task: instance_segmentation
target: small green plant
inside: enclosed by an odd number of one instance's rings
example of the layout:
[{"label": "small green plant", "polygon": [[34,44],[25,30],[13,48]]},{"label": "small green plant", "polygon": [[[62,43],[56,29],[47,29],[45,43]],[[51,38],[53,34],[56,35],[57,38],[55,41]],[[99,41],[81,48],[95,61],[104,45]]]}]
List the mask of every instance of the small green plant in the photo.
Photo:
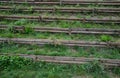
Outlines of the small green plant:
[{"label": "small green plant", "polygon": [[80,7],[80,4],[78,3],[74,6],[79,7]]},{"label": "small green plant", "polygon": [[24,27],[24,32],[25,34],[29,34],[34,32],[33,28],[29,27]]},{"label": "small green plant", "polygon": [[101,37],[100,35],[100,40],[105,42],[113,40],[112,39],[110,36],[106,35],[102,35]]},{"label": "small green plant", "polygon": [[10,33],[9,33],[5,35],[7,36],[5,37],[10,38],[14,38],[14,34]]},{"label": "small green plant", "polygon": [[28,23],[28,20],[24,19],[21,19],[17,21],[13,24],[18,25],[24,25]]},{"label": "small green plant", "polygon": [[16,13],[20,13],[21,9],[20,11],[20,7],[15,5],[14,7],[13,5],[13,9],[8,12]]},{"label": "small green plant", "polygon": [[16,31],[14,28],[14,26],[10,26],[10,28],[9,26],[7,31],[12,32],[10,33],[15,33]]},{"label": "small green plant", "polygon": [[34,13],[33,6],[32,6],[27,9],[31,12],[29,13],[33,13],[33,11]]}]

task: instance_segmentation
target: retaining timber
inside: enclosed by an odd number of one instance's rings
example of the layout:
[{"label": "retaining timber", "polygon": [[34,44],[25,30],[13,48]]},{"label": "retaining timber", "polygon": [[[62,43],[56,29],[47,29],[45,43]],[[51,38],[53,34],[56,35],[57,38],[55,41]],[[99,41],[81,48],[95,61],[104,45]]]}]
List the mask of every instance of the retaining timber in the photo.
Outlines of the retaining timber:
[{"label": "retaining timber", "polygon": [[97,61],[103,65],[109,67],[120,67],[120,60],[118,59],[111,59],[97,58],[92,58],[78,57],[72,57],[58,56],[49,56],[35,55],[20,54],[0,54],[0,56],[6,55],[7,56],[17,56],[27,58],[33,59],[35,61],[40,61],[44,62],[42,61],[46,62],[55,63],[70,64],[81,64],[79,65],[84,64],[86,64],[92,62]]},{"label": "retaining timber", "polygon": [[6,3],[19,4],[23,4],[27,3],[25,4],[38,5],[92,5],[90,4],[99,5],[112,6],[120,6],[120,1],[72,1],[74,0],[70,1],[61,0],[59,1],[20,1],[16,0],[18,1],[13,1],[1,0],[0,3]]},{"label": "retaining timber", "polygon": [[43,22],[41,21],[45,22],[45,21],[49,22],[52,21],[50,22],[55,21],[63,21],[61,20],[68,21],[76,21],[85,22],[98,23],[120,23],[120,18],[118,17],[104,17],[100,18],[96,17],[86,18],[75,18],[77,17],[72,18],[58,17],[54,17],[40,16],[22,16],[8,15],[0,15],[0,19],[3,20],[1,19],[13,20],[26,19],[33,21],[36,21]]},{"label": "retaining timber", "polygon": [[[73,27],[69,28],[62,28],[48,27],[31,27],[32,30],[36,32],[45,32],[56,33],[60,33],[75,34],[94,34],[98,35],[99,34],[114,35],[120,35],[120,30],[118,29],[104,29],[90,28],[71,28]],[[25,26],[12,26],[12,29],[15,31],[19,31],[24,32],[25,30]],[[0,30],[5,30],[9,29],[9,26],[5,25],[0,25]]]},{"label": "retaining timber", "polygon": [[18,44],[29,44],[44,45],[50,44],[53,45],[61,45],[68,46],[72,47],[72,46],[87,47],[113,47],[120,48],[120,42],[103,42],[89,41],[82,41],[68,40],[56,40],[42,39],[35,39],[21,38],[0,38],[0,41],[1,43],[8,42],[8,43],[11,42]]},{"label": "retaining timber", "polygon": [[[120,8],[60,8],[50,7],[52,8],[48,7],[34,7],[32,8],[32,12],[60,12],[64,13],[62,12],[67,13],[79,13],[84,12],[82,13],[86,12],[90,13],[90,12],[94,13],[92,12],[97,13],[120,13]],[[16,5],[16,7],[6,6],[0,6],[0,10],[3,11],[11,11],[15,9],[19,9],[18,10],[23,12],[27,12],[31,11],[30,9],[26,7],[22,8],[18,8]]]}]

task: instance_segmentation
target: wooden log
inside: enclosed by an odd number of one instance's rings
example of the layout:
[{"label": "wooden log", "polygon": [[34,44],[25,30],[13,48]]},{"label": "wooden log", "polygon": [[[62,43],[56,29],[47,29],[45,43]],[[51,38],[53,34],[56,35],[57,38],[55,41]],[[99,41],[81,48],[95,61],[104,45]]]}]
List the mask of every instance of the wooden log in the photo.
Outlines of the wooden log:
[{"label": "wooden log", "polygon": [[112,6],[119,6],[120,5],[120,1],[88,1],[90,2],[86,1],[64,1],[54,2],[56,1],[50,2],[40,2],[36,1],[38,2],[33,1],[35,2],[29,2],[31,1],[27,2],[20,1],[22,2],[18,1],[0,1],[2,3],[8,3],[21,4],[28,3],[26,4],[37,5],[62,5],[60,4],[67,5],[77,5],[75,4],[84,5],[88,5],[92,4],[99,5]]},{"label": "wooden log", "polygon": [[[68,33],[75,34],[102,34],[115,35],[120,35],[120,30],[118,29],[103,29],[89,28],[59,28],[55,27],[57,28],[51,27],[32,27],[30,28],[34,30],[32,31],[39,32],[44,32],[57,33],[65,33],[70,34]],[[23,26],[13,26],[11,27],[15,30],[13,31],[23,31],[24,33],[25,27]],[[9,26],[4,25],[0,25],[0,30],[5,30],[9,29]]]},{"label": "wooden log", "polygon": [[59,56],[49,56],[35,55],[20,54],[10,54],[6,53],[8,54],[2,53],[4,54],[0,54],[1,57],[1,55],[12,56],[18,56],[26,58],[30,58],[36,61],[42,61],[55,63],[70,64],[86,64],[92,62],[97,61],[103,65],[113,67],[120,67],[120,60],[118,59],[107,59],[101,58],[103,59],[99,58],[92,58],[78,57],[73,57]]},{"label": "wooden log", "polygon": [[100,18],[96,17],[86,18],[72,18],[58,17],[50,17],[36,16],[17,16],[13,15],[15,16],[9,15],[0,15],[0,18],[3,19],[13,20],[24,19],[32,20],[36,21],[34,20],[39,21],[58,21],[62,20],[67,21],[76,21],[87,22],[100,23],[112,23],[110,22],[115,23],[120,23],[120,18],[118,17],[104,17]]},{"label": "wooden log", "polygon": [[56,40],[42,39],[35,39],[21,38],[0,38],[0,42],[13,42],[19,44],[30,44],[43,45],[47,44],[58,45],[73,46],[77,46],[82,47],[80,46],[84,47],[82,46],[87,47],[118,47],[119,48],[120,47],[120,43],[118,42],[99,42],[91,41],[93,42],[86,41],[82,41],[68,40]]},{"label": "wooden log", "polygon": [[[86,12],[94,12],[97,13],[95,12],[100,13],[98,12],[105,13],[120,13],[120,9],[118,8],[58,8],[50,7],[52,8],[48,7],[34,7],[31,9],[35,12],[56,12],[57,11],[62,12],[73,13]],[[11,10],[15,9],[15,7],[5,6],[0,6],[0,10],[5,11]],[[29,11],[30,11],[29,8],[25,7],[23,8],[19,8],[19,10],[24,12]]]}]

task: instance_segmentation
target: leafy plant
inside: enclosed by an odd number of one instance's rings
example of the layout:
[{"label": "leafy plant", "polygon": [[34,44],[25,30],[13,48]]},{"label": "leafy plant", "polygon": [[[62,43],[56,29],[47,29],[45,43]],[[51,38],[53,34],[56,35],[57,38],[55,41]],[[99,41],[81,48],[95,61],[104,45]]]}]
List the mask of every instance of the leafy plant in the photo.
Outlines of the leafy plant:
[{"label": "leafy plant", "polygon": [[0,70],[10,69],[8,68],[13,69],[20,68],[26,65],[30,65],[32,61],[33,60],[27,59],[25,59],[17,56],[11,57],[13,56],[0,56]]},{"label": "leafy plant", "polygon": [[12,33],[16,33],[17,32],[14,28],[14,26],[10,26],[9,28],[8,26],[8,31]]},{"label": "leafy plant", "polygon": [[112,39],[110,36],[106,35],[102,35],[101,37],[100,35],[100,40],[105,42],[113,40]]},{"label": "leafy plant", "polygon": [[32,6],[27,9],[31,12],[29,13],[33,13],[33,11],[34,13],[33,6]]},{"label": "leafy plant", "polygon": [[15,6],[17,5],[13,6],[13,9],[8,12],[16,13],[19,13],[21,11],[19,6]]},{"label": "leafy plant", "polygon": [[12,26],[8,28],[8,31],[12,32],[9,34],[14,33],[19,33],[28,34],[33,33],[34,30],[30,27],[26,27],[22,26],[23,30],[23,31],[16,30],[14,27],[15,26]]},{"label": "leafy plant", "polygon": [[24,19],[21,19],[17,21],[13,24],[18,25],[24,25],[28,23],[28,20]]},{"label": "leafy plant", "polygon": [[27,34],[33,33],[35,31],[30,27],[25,27],[24,29],[24,33]]},{"label": "leafy plant", "polygon": [[11,38],[15,37],[14,36],[14,34],[10,33],[6,34],[6,37]]}]

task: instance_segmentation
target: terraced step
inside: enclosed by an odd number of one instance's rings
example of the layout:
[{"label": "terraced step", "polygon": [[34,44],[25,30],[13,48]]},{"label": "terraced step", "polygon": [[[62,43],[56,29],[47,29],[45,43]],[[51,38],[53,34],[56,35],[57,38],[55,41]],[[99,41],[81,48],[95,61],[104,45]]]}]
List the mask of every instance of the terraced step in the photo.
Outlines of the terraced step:
[{"label": "terraced step", "polygon": [[[118,29],[104,29],[90,28],[62,28],[48,27],[33,27],[35,28],[32,27],[30,28],[34,30],[32,31],[39,32],[45,32],[56,33],[60,33],[75,34],[97,34],[95,35],[100,34],[115,35],[120,35],[120,30]],[[12,29],[15,31],[21,31],[22,32],[23,31],[24,33],[25,29],[25,26],[12,26]],[[0,25],[0,30],[5,30],[9,29],[9,26],[5,25]]]},{"label": "terraced step", "polygon": [[[67,8],[69,7],[65,8],[67,7],[62,8],[48,7],[33,7],[31,8],[33,12],[60,12],[64,13],[62,12],[67,13],[80,13],[84,12],[88,13],[92,12],[97,13],[120,13],[120,9],[118,8]],[[16,9],[20,10],[18,11],[26,12],[30,12],[31,11],[29,7],[20,8],[8,6],[0,6],[0,10],[3,11],[10,11]]]},{"label": "terraced step", "polygon": [[84,22],[97,23],[120,23],[120,18],[118,17],[104,17],[100,18],[98,17],[84,18],[78,18],[74,17],[76,18],[72,18],[58,17],[54,17],[40,16],[22,16],[8,15],[0,15],[1,21],[2,19],[13,20],[26,19],[30,20],[39,21],[50,21],[48,22],[53,21],[58,21],[62,20],[67,21],[77,21]]},{"label": "terraced step", "polygon": [[58,56],[48,56],[34,55],[20,54],[0,54],[0,56],[6,55],[7,56],[18,56],[26,58],[28,58],[32,59],[36,61],[40,61],[54,63],[70,64],[85,64],[96,61],[100,62],[101,64],[106,66],[107,67],[120,67],[120,60],[118,59],[111,59],[97,58],[92,58],[78,57],[72,57]]},{"label": "terraced step", "polygon": [[14,0],[14,1],[13,1],[4,0],[0,1],[2,3],[8,3],[21,4],[28,3],[26,4],[39,5],[63,5],[61,4],[66,5],[77,5],[75,4],[84,5],[88,5],[92,4],[99,5],[105,5],[118,6],[120,5],[120,1],[85,1],[81,0],[83,1],[77,0],[78,1],[68,0],[52,1],[33,1],[35,0],[31,1],[26,1],[22,0],[24,1],[20,1],[16,0],[18,1]]},{"label": "terraced step", "polygon": [[55,45],[59,45],[72,46],[87,47],[116,47],[120,48],[120,42],[99,42],[91,41],[93,42],[86,41],[82,41],[68,40],[56,40],[42,39],[35,39],[21,38],[0,38],[0,41],[1,43],[8,42],[8,43],[11,42],[19,44],[29,44],[44,45],[50,44]]}]

